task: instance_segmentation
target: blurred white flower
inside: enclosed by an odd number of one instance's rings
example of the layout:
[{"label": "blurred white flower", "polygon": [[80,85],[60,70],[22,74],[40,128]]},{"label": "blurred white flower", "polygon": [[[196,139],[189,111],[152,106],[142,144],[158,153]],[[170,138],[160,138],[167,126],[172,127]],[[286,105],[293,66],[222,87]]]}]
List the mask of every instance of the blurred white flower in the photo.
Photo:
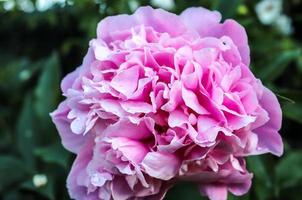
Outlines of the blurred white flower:
[{"label": "blurred white flower", "polygon": [[18,0],[17,3],[21,10],[28,13],[33,12],[35,9],[34,4],[29,0]]},{"label": "blurred white flower", "polygon": [[292,20],[291,18],[285,15],[280,15],[276,20],[274,24],[275,24],[276,28],[283,34],[285,35],[289,35],[293,33]]},{"label": "blurred white flower", "polygon": [[56,4],[58,4],[62,6],[66,5],[65,4],[65,0],[37,0],[36,3],[36,7],[38,11],[45,11],[49,9]]},{"label": "blurred white flower", "polygon": [[29,79],[31,75],[30,71],[26,69],[25,69],[21,71],[19,75],[20,80],[24,81]]},{"label": "blurred white flower", "polygon": [[133,13],[139,6],[139,5],[138,1],[134,0],[129,0],[128,3],[130,9]]},{"label": "blurred white flower", "polygon": [[154,6],[159,7],[164,9],[169,10],[173,9],[175,7],[175,3],[174,0],[151,0],[151,4]]},{"label": "blurred white flower", "polygon": [[31,181],[33,181],[33,185],[38,188],[39,187],[46,185],[48,180],[47,181],[47,176],[43,174],[37,174],[33,176],[33,180]]},{"label": "blurred white flower", "polygon": [[281,15],[282,7],[282,0],[263,0],[256,4],[255,10],[259,19],[262,24],[268,25],[274,23],[279,16]]},{"label": "blurred white flower", "polygon": [[6,11],[12,10],[15,6],[15,1],[9,0],[10,1],[5,1],[3,2],[3,6],[4,10],[8,10]]}]

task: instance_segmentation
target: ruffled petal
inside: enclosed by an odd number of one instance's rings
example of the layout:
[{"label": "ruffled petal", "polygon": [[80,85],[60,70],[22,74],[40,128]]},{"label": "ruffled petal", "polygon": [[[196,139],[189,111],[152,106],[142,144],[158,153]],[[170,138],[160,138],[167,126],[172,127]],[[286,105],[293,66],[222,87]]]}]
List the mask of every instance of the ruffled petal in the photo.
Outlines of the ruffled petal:
[{"label": "ruffled petal", "polygon": [[71,109],[67,106],[66,101],[64,101],[58,106],[57,110],[56,110],[50,114],[53,122],[54,122],[59,133],[62,141],[63,146],[68,150],[74,153],[78,153],[84,143],[85,143],[87,136],[79,135],[76,134],[71,131],[71,122],[67,117],[68,114],[70,110]]},{"label": "ruffled petal", "polygon": [[267,111],[269,116],[269,120],[267,123],[260,127],[254,130],[258,137],[258,151],[261,152],[270,152],[280,157],[283,153],[283,144],[282,139],[279,133],[277,132],[280,130],[282,122],[282,113],[280,105],[276,97],[269,89],[265,88],[264,89],[263,95],[260,101],[261,106]]}]

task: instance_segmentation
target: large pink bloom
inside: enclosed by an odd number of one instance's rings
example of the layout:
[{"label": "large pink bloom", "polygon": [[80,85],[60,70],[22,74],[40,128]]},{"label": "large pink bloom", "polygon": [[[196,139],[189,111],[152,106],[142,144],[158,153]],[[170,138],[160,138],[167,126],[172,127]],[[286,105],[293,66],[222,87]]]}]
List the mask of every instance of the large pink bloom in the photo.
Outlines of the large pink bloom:
[{"label": "large pink bloom", "polygon": [[196,182],[202,194],[206,195],[213,200],[226,200],[228,191],[236,195],[242,195],[250,189],[252,175],[246,171],[244,157],[269,152],[279,156],[283,153],[283,145],[278,131],[281,126],[281,109],[275,95],[261,84],[260,80],[256,79],[249,69],[249,49],[245,29],[232,19],[220,24],[221,17],[219,13],[201,8],[189,8],[179,16],[167,12],[163,10],[149,7],[141,7],[132,15],[119,15],[103,19],[98,26],[96,39],[91,40],[90,47],[82,65],[63,79],[61,87],[66,100],[51,115],[61,136],[64,147],[78,155],[70,174],[67,183],[71,198],[80,199],[162,199],[167,190],[175,183],[182,180]]}]

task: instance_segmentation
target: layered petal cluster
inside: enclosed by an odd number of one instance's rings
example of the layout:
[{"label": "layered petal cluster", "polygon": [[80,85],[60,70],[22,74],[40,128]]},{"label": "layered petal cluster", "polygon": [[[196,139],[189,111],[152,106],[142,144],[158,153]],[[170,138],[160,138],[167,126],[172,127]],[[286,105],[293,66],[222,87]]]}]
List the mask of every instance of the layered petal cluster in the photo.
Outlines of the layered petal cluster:
[{"label": "layered petal cluster", "polygon": [[250,189],[252,175],[246,169],[244,157],[269,152],[279,156],[283,153],[283,144],[278,131],[281,126],[281,109],[276,97],[273,93],[262,85],[260,80],[256,79],[249,69],[250,56],[247,36],[243,27],[233,20],[227,20],[222,23],[220,13],[202,8],[189,8],[178,16],[160,9],[153,9],[149,7],[141,7],[132,15],[121,15],[105,18],[98,25],[96,39],[91,40],[88,51],[81,66],[64,78],[61,86],[65,99],[51,115],[61,137],[64,147],[77,155],[67,181],[70,197],[78,200],[111,199],[125,200],[136,199],[162,199],[169,188],[179,181],[191,181],[197,184],[202,194],[207,196],[212,200],[226,199],[228,191],[236,195],[242,195]]}]

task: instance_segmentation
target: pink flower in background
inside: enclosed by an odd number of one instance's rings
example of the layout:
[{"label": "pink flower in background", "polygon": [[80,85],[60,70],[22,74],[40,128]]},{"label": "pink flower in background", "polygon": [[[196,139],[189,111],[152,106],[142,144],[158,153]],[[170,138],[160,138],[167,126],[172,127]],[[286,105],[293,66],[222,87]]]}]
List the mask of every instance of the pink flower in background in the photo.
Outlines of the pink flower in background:
[{"label": "pink flower in background", "polygon": [[283,153],[283,145],[278,131],[281,126],[281,109],[275,95],[261,84],[260,80],[256,79],[248,67],[250,62],[248,41],[244,28],[233,20],[227,20],[222,24],[220,13],[202,8],[189,8],[178,16],[160,9],[153,9],[149,7],[141,7],[132,15],[121,15],[105,18],[98,25],[96,39],[91,40],[89,49],[81,66],[64,78],[61,85],[63,93],[66,98],[51,115],[61,137],[64,147],[77,155],[66,184],[73,199],[116,199],[120,200],[135,199],[163,199],[167,190],[179,181],[191,181],[197,184],[202,194],[207,196],[212,200],[222,200],[227,198],[228,191],[236,195],[243,195],[250,189],[252,175],[246,169],[244,157],[269,152],[279,156]]}]

